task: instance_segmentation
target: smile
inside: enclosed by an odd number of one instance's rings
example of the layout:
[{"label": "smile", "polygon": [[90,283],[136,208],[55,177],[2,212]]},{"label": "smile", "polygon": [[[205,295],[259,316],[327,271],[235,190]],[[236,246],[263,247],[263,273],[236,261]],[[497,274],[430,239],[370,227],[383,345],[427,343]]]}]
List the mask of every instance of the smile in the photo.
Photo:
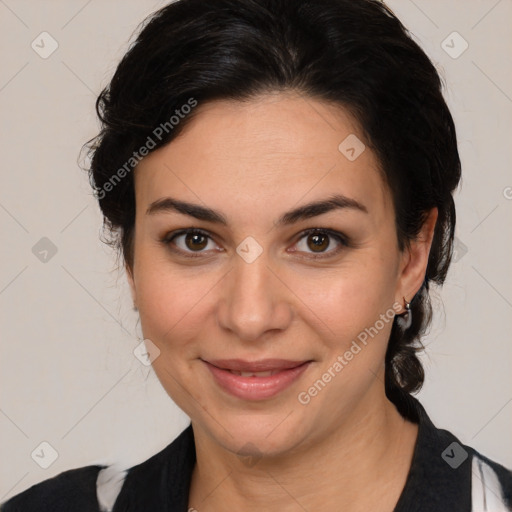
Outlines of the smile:
[{"label": "smile", "polygon": [[210,372],[215,383],[225,392],[240,399],[254,401],[269,399],[281,393],[299,379],[312,361],[294,361],[274,359],[269,359],[252,362],[232,359],[234,360],[221,360],[203,361]]}]

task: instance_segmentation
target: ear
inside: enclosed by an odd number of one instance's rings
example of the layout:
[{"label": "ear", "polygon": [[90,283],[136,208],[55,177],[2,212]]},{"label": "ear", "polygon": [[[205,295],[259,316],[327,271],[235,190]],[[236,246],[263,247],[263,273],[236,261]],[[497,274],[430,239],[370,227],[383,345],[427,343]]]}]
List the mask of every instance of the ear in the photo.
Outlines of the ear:
[{"label": "ear", "polygon": [[133,274],[133,270],[126,262],[125,265],[125,269],[127,277],[127,280],[129,284],[131,292],[133,304],[134,304],[134,308],[137,309],[137,297],[134,279]]},{"label": "ear", "polygon": [[437,208],[430,209],[430,211],[416,239],[409,242],[409,247],[404,249],[403,254],[397,287],[397,296],[395,300],[402,305],[404,296],[410,302],[415,295],[419,290],[424,280],[429,258],[430,249],[431,247],[438,214]]}]

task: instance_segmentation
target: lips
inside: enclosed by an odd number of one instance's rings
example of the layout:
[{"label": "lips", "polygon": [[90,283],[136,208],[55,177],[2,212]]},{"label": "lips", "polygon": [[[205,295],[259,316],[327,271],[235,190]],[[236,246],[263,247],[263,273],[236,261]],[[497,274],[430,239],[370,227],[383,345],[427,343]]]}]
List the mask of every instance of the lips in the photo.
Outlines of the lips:
[{"label": "lips", "polygon": [[251,362],[240,359],[231,359],[225,360],[212,360],[206,361],[217,367],[225,370],[251,372],[260,372],[273,371],[275,372],[297,367],[306,362],[307,361],[296,361],[280,359],[267,359]]},{"label": "lips", "polygon": [[244,377],[267,377],[273,375],[274,375],[280,371],[281,370],[254,372],[249,371],[245,371],[227,370],[229,371],[233,374],[238,375]]},{"label": "lips", "polygon": [[215,360],[203,361],[211,373],[216,383],[221,389],[238,398],[246,400],[261,400],[271,398],[283,391],[299,378],[312,361],[296,361],[280,359],[268,359],[256,361],[247,361],[239,359],[230,359],[228,360]]}]

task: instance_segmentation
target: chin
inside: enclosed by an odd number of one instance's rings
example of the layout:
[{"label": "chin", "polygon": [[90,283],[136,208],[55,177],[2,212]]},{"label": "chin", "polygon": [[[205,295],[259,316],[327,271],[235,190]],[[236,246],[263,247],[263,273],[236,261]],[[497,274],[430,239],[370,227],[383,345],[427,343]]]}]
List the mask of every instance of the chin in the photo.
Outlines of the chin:
[{"label": "chin", "polygon": [[[206,431],[219,444],[229,451],[242,457],[273,457],[282,455],[297,446],[307,435],[307,427],[304,421],[298,418],[297,411],[280,408],[274,414],[268,411],[252,412],[242,411],[218,414],[223,419],[221,425],[210,417],[202,417],[201,429]],[[212,409],[212,416],[217,417]]]}]

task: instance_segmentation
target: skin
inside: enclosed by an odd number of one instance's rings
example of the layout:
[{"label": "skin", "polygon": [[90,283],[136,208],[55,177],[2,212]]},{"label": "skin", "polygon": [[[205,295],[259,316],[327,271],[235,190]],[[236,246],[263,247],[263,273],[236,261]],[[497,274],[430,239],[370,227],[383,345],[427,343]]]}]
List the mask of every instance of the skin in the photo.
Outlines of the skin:
[{"label": "skin", "polygon": [[[417,435],[417,426],[402,418],[384,393],[384,359],[391,321],[305,406],[296,397],[315,383],[362,332],[398,303],[403,313],[403,297],[412,298],[424,279],[437,211],[432,210],[418,238],[402,253],[398,247],[391,196],[379,173],[379,161],[368,146],[356,160],[350,162],[337,148],[350,133],[365,141],[358,124],[344,109],[290,92],[264,95],[246,102],[218,101],[198,105],[195,117],[175,141],[149,154],[135,169],[136,213],[133,268],[127,268],[134,301],[139,311],[144,335],[161,350],[152,365],[165,390],[192,420],[197,456],[188,503],[200,512],[226,509],[279,511],[314,510],[337,511],[392,511],[406,482]],[[250,359],[278,358],[313,361],[296,382],[275,397],[257,402],[235,398],[218,387],[202,359]],[[331,196],[336,191],[365,205],[367,213],[349,208],[335,210],[288,226],[276,226],[277,220],[286,210]],[[168,196],[221,211],[228,221],[228,227],[197,219],[174,211],[146,212],[153,202]],[[330,236],[320,250],[303,231],[310,228],[333,229],[350,238],[346,247]],[[248,235],[255,239],[264,252],[249,264],[235,250]],[[183,235],[166,244],[162,240],[170,233],[185,228],[200,228],[212,237],[195,241]],[[199,257],[191,258],[172,252],[171,247],[182,251]]]}]

